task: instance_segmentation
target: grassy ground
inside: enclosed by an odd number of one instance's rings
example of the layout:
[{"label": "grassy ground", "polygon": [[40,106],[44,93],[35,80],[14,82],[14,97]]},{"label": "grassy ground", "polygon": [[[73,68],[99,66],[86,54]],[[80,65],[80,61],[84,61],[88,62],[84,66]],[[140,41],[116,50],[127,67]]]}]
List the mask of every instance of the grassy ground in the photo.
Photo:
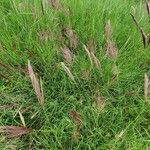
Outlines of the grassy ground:
[{"label": "grassy ground", "polygon": [[[47,4],[42,7],[40,1],[34,1],[26,0],[20,3],[20,0],[0,0],[0,61],[5,67],[0,66],[0,72],[3,76],[0,80],[0,126],[8,125],[23,126],[17,111],[28,108],[24,113],[22,113],[27,127],[34,129],[31,133],[15,138],[8,138],[3,134],[0,135],[0,149],[9,149],[13,147],[17,149],[34,149],[55,150],[60,149],[69,150],[74,149],[105,150],[109,149],[114,150],[148,150],[150,147],[150,107],[149,103],[144,100],[144,73],[150,74],[150,47],[144,48],[140,35],[129,13],[135,11],[135,15],[139,23],[144,29],[146,33],[150,33],[150,27],[148,21],[148,17],[143,7],[143,2],[139,0],[78,0],[64,0],[58,10],[54,9]],[[75,54],[74,60],[68,67],[71,71],[76,81],[72,82],[61,66],[64,59],[59,47],[70,44],[67,37],[62,37],[62,28],[67,26],[71,27],[77,35],[79,43],[77,47],[71,51]],[[35,94],[28,74],[26,73],[28,60],[30,60],[34,70],[42,79],[45,100],[43,109],[39,104]],[[117,47],[117,58],[112,60],[106,56],[104,29],[105,23],[108,19],[111,22],[113,31],[112,38]],[[87,43],[90,39],[94,39],[96,46],[96,57],[100,60],[102,69],[98,69],[91,64],[83,45]],[[103,102],[100,106],[97,104],[94,108],[93,104],[97,97],[103,97]],[[70,112],[74,112],[78,117],[72,117]],[[77,120],[80,125],[79,131],[77,133]],[[113,72],[113,63],[117,67]],[[103,110],[98,109],[104,106]]]}]

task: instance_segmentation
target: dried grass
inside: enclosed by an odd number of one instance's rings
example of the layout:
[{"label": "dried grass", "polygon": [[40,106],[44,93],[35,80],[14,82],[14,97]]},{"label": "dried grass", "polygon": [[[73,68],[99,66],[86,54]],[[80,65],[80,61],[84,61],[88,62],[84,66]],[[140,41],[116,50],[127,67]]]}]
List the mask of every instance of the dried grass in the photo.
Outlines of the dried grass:
[{"label": "dried grass", "polygon": [[64,62],[61,62],[61,65],[64,70],[69,77],[72,81],[75,81],[74,77],[70,70],[65,64]]},{"label": "dried grass", "polygon": [[22,135],[30,133],[32,130],[31,128],[22,127],[14,126],[0,126],[0,133],[4,133],[7,134],[7,135],[9,138],[22,136]]},{"label": "dried grass", "polygon": [[38,79],[36,75],[35,75],[31,65],[29,60],[28,62],[28,70],[29,74],[32,84],[34,90],[40,105],[43,106],[44,104],[44,98],[42,84],[41,85],[42,81],[40,77],[40,80]]},{"label": "dried grass", "polygon": [[73,54],[69,48],[65,46],[66,47],[62,47],[61,49],[62,55],[63,53],[64,60],[66,63],[71,64],[73,61]]}]

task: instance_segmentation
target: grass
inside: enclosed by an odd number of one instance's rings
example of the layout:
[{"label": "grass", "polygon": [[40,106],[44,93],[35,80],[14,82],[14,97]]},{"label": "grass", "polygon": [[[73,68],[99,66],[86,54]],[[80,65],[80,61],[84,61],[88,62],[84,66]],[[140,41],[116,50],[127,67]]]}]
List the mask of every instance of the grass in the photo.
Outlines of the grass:
[{"label": "grass", "polygon": [[[118,150],[122,149],[127,150],[148,150],[150,147],[150,126],[149,113],[150,107],[149,103],[144,100],[144,74],[150,74],[150,47],[144,48],[142,43],[141,36],[136,27],[130,15],[134,7],[136,11],[135,15],[139,23],[144,29],[147,34],[150,30],[147,15],[143,8],[143,2],[139,0],[128,0],[124,1],[118,0],[113,1],[111,0],[66,0],[60,1],[65,5],[63,9],[54,10],[48,5],[43,5],[43,12],[40,1],[32,1],[26,0],[20,3],[20,0],[0,0],[0,62],[8,66],[0,68],[0,73],[11,80],[0,78],[0,117],[1,115],[0,123],[1,127],[7,125],[22,126],[18,111],[25,108],[30,108],[23,115],[27,127],[33,129],[33,132],[16,138],[8,138],[3,134],[0,135],[0,149],[4,150],[14,146],[18,149],[48,149],[55,150],[60,149],[69,150],[74,149],[105,150],[109,149],[114,150]],[[72,82],[63,69],[60,63],[64,61],[60,48],[64,45],[68,45],[68,39],[63,40],[61,37],[61,26],[71,26],[79,40],[78,47],[72,50],[75,56],[73,63],[68,66],[76,81]],[[35,94],[29,77],[27,73],[23,73],[22,70],[26,72],[28,59],[30,61],[35,72],[42,78],[45,101],[43,109],[39,104]],[[107,20],[111,22],[113,31],[112,40],[116,43],[118,52],[117,57],[114,61],[105,56],[105,44],[104,27]],[[94,39],[96,44],[96,57],[101,61],[102,71],[91,65],[89,58],[88,58],[83,45],[87,43],[90,39]],[[69,114],[70,111],[78,112],[81,116],[80,133],[79,137],[72,138],[76,131],[76,118],[71,118]],[[92,105],[96,96],[102,96],[105,100],[105,106],[103,110],[98,110]],[[113,78],[112,64],[116,64],[119,73]],[[90,73],[86,80],[83,77],[83,70],[88,70]],[[3,107],[9,105],[16,104],[15,108]],[[69,15],[66,14],[70,11]]]}]

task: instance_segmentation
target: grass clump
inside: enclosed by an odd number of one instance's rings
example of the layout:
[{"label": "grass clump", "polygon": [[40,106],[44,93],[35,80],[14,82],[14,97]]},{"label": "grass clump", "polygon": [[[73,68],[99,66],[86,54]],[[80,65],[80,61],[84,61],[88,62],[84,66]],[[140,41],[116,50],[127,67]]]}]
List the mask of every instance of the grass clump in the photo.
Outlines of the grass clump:
[{"label": "grass clump", "polygon": [[149,129],[149,94],[150,54],[149,19],[148,2],[125,0],[127,1],[113,0],[75,0],[42,0],[40,1],[0,0],[0,15],[1,19],[0,24],[0,98],[0,113],[1,117],[0,122],[0,149],[57,149],[89,149],[140,150],[144,149],[148,150],[150,146],[149,140],[150,136]]}]

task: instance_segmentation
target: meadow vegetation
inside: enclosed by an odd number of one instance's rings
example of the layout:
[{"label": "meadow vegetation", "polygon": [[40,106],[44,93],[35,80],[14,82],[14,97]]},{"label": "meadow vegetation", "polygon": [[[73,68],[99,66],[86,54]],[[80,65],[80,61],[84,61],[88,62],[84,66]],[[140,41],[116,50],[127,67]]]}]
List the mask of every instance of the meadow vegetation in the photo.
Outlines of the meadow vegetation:
[{"label": "meadow vegetation", "polygon": [[150,150],[150,48],[150,2],[145,0],[66,0],[0,0],[0,101],[0,150],[8,149],[13,150],[17,149],[26,150],[55,150],[59,149],[68,150]]}]

